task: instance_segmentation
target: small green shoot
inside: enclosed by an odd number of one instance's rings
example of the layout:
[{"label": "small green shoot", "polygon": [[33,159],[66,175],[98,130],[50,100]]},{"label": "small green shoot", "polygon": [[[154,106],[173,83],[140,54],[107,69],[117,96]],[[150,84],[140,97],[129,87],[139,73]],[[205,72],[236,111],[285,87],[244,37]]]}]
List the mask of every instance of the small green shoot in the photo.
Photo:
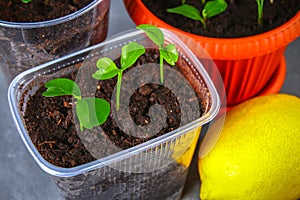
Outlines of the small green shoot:
[{"label": "small green shoot", "polygon": [[110,111],[110,104],[105,100],[101,98],[96,98],[92,97],[82,98],[81,95],[81,91],[78,85],[73,81],[69,79],[65,78],[57,78],[49,81],[44,85],[47,89],[42,95],[46,97],[54,97],[59,96],[72,95],[76,100],[76,113],[80,123],[80,128],[82,132],[83,127],[89,129],[102,124],[106,121],[109,115]]},{"label": "small green shoot", "polygon": [[120,95],[122,79],[123,71],[125,70],[135,63],[140,56],[145,53],[145,47],[135,42],[130,42],[130,43],[122,47],[121,62],[120,70],[116,65],[111,59],[106,57],[102,58],[101,58],[97,61],[96,65],[98,69],[92,76],[94,79],[101,80],[106,80],[114,77],[117,76],[117,83],[116,104],[116,109],[119,110],[120,106]]},{"label": "small green shoot", "polygon": [[203,25],[203,26],[206,30],[207,26],[206,23],[207,19],[217,15],[225,11],[227,7],[227,4],[225,0],[215,0],[211,1],[206,2],[208,3],[203,2],[205,3],[204,8],[200,14],[200,11],[198,9],[193,6],[186,4],[176,7],[167,9],[167,12],[172,13],[178,14],[182,15],[191,19],[200,21]]},{"label": "small green shoot", "polygon": [[142,24],[142,25],[137,26],[137,29],[143,30],[150,39],[159,47],[160,57],[160,80],[162,84],[164,81],[164,77],[163,62],[164,60],[172,66],[174,66],[178,59],[178,53],[174,44],[172,44],[164,45],[164,36],[161,30],[155,26],[146,24]]},{"label": "small green shoot", "polygon": [[182,5],[186,3],[186,0],[182,0]]},{"label": "small green shoot", "polygon": [[263,10],[264,0],[256,0],[258,9],[258,16],[257,20],[259,25],[262,25],[263,21]]},{"label": "small green shoot", "polygon": [[32,1],[33,0],[20,0],[24,3],[28,3]]}]

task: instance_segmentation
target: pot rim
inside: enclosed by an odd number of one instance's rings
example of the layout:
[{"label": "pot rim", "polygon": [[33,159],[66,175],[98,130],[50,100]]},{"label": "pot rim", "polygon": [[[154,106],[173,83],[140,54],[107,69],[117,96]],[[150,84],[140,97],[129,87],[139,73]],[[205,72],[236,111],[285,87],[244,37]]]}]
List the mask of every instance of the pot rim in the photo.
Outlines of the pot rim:
[{"label": "pot rim", "polygon": [[[266,32],[255,35],[237,38],[217,38],[202,36],[186,32],[174,27],[155,16],[143,3],[142,0],[124,0],[125,5],[128,11],[131,3],[136,5],[133,9],[139,9],[139,12],[144,14],[140,17],[142,21],[146,15],[151,19],[152,24],[165,28],[173,30],[186,35],[192,38],[200,43],[208,52],[210,56],[214,59],[226,60],[227,59],[231,60],[235,58],[238,59],[247,58],[259,55],[267,54],[281,48],[285,48],[288,44],[299,36],[300,36],[300,11],[288,21],[280,26]],[[130,12],[129,10],[129,14],[132,15]],[[150,19],[146,19],[149,21]]]},{"label": "pot rim", "polygon": [[[70,14],[57,18],[50,20],[43,21],[37,22],[12,22],[0,20],[0,26],[11,28],[28,29],[37,28],[41,28],[55,25],[59,24],[75,19],[91,10],[92,8],[93,10],[96,6],[104,1],[111,1],[109,0],[93,0],[91,3],[80,9]],[[108,8],[110,4],[108,2]]]}]

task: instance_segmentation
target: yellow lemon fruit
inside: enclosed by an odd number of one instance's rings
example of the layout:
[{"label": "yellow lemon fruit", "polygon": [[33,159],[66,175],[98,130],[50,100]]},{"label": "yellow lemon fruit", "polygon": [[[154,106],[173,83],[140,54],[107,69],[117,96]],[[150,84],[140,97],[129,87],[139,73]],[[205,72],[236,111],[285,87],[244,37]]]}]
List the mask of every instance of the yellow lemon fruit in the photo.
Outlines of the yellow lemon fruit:
[{"label": "yellow lemon fruit", "polygon": [[295,200],[300,198],[300,99],[294,96],[285,94],[276,94],[253,98],[235,107],[227,113],[222,132],[216,144],[210,152],[203,158],[199,158],[198,163],[201,181],[200,196],[200,200]]}]

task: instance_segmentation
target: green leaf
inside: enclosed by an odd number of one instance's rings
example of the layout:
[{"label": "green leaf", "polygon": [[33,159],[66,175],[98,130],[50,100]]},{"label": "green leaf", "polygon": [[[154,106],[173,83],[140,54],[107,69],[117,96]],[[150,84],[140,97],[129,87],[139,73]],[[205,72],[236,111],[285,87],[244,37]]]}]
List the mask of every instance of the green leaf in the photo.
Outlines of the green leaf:
[{"label": "green leaf", "polygon": [[176,7],[167,9],[167,12],[183,15],[184,16],[190,18],[194,20],[198,20],[202,21],[203,19],[201,17],[200,13],[197,8],[196,8],[193,6],[186,4]]},{"label": "green leaf", "polygon": [[88,103],[86,101],[82,100],[78,100],[76,103],[76,113],[79,120],[81,132],[83,129],[83,127],[90,129],[92,126],[90,125],[89,112]]},{"label": "green leaf", "polygon": [[105,57],[100,59],[99,59],[96,64],[96,65],[99,70],[98,70],[93,74],[92,75],[93,78],[99,80],[106,80],[115,77],[118,73],[120,71],[115,64],[110,58]]},{"label": "green leaf", "polygon": [[177,62],[178,58],[178,53],[174,44],[168,44],[166,47],[158,49],[160,50],[160,56],[162,56],[165,60],[168,63],[173,66]]},{"label": "green leaf", "polygon": [[99,98],[95,98],[87,97],[89,98],[85,98],[82,100],[77,100],[76,113],[79,119],[81,130],[83,126],[84,127],[88,129],[90,129],[96,126],[98,126],[104,123],[107,119],[109,115],[110,111],[110,105],[106,100]]},{"label": "green leaf", "polygon": [[130,42],[130,43],[122,47],[121,64],[121,69],[124,70],[133,65],[140,56],[145,53],[145,49],[144,46],[135,42]]},{"label": "green leaf", "polygon": [[146,34],[157,46],[162,47],[164,43],[164,36],[161,30],[155,26],[147,24],[144,24],[137,26],[137,29],[143,30]]},{"label": "green leaf", "polygon": [[263,22],[263,10],[264,0],[256,0],[257,4],[258,11],[258,15],[257,20],[259,25],[261,25]]},{"label": "green leaf", "polygon": [[92,102],[93,103],[92,99],[95,99],[95,103],[94,106],[97,119],[100,125],[104,123],[107,119],[109,115],[110,111],[110,104],[105,100],[101,98],[88,98],[89,106]]},{"label": "green leaf", "polygon": [[71,95],[76,98],[79,99],[81,98],[81,92],[79,86],[73,81],[69,79],[65,78],[57,78],[49,81],[45,84],[45,86],[47,89],[42,95],[46,97],[62,96],[67,95]]},{"label": "green leaf", "polygon": [[32,1],[33,0],[20,0],[24,3],[28,3]]},{"label": "green leaf", "polygon": [[205,18],[209,18],[217,15],[225,11],[227,7],[227,2],[226,4],[225,0],[213,0],[215,1],[210,1],[206,3],[204,8],[202,12],[203,17]]}]

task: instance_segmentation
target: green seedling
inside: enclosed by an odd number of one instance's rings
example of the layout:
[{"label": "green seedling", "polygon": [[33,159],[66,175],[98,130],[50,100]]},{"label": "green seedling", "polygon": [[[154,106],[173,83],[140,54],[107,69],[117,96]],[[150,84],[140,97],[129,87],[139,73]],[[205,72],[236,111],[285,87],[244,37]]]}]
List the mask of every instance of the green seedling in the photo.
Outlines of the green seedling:
[{"label": "green seedling", "polygon": [[28,3],[32,1],[33,0],[20,0],[24,3]]},{"label": "green seedling", "polygon": [[160,80],[162,84],[164,81],[164,77],[163,62],[164,60],[172,66],[174,66],[178,59],[178,53],[174,44],[172,44],[164,45],[165,41],[164,40],[164,36],[161,30],[155,26],[146,24],[143,24],[138,26],[137,25],[137,29],[143,30],[150,39],[159,47],[160,57]]},{"label": "green seedling", "polygon": [[103,124],[107,119],[109,115],[110,111],[110,104],[105,100],[101,98],[96,98],[92,97],[82,98],[81,95],[81,91],[78,85],[73,81],[69,79],[65,78],[57,78],[49,81],[44,85],[47,89],[42,95],[46,97],[54,97],[59,96],[72,95],[76,100],[75,105],[76,103],[76,114],[78,118],[80,123],[80,127],[81,131],[85,128],[90,129],[96,126]]},{"label": "green seedling", "polygon": [[182,15],[191,19],[200,21],[203,25],[203,26],[206,30],[207,26],[206,23],[207,19],[217,15],[225,11],[227,7],[227,4],[225,0],[215,0],[211,1],[206,2],[208,3],[203,2],[205,3],[204,8],[200,14],[200,11],[198,9],[193,6],[186,4],[176,7],[167,9],[167,12],[172,13],[178,14]]},{"label": "green seedling", "polygon": [[130,43],[122,47],[122,50],[120,68],[117,67],[115,63],[111,59],[107,57],[101,58],[97,61],[96,65],[98,69],[92,76],[94,79],[101,80],[106,80],[114,77],[117,76],[117,83],[116,104],[116,109],[119,110],[120,104],[120,95],[122,79],[123,71],[125,70],[134,64],[141,55],[145,53],[145,49],[144,46],[139,44],[135,42],[130,42]]},{"label": "green seedling", "polygon": [[[206,0],[201,0],[202,4],[205,4]],[[185,4],[186,2],[186,0],[182,0],[182,4]]]},{"label": "green seedling", "polygon": [[259,25],[263,24],[262,23],[263,17],[263,10],[264,0],[256,0],[258,9],[258,16],[257,20]]}]

